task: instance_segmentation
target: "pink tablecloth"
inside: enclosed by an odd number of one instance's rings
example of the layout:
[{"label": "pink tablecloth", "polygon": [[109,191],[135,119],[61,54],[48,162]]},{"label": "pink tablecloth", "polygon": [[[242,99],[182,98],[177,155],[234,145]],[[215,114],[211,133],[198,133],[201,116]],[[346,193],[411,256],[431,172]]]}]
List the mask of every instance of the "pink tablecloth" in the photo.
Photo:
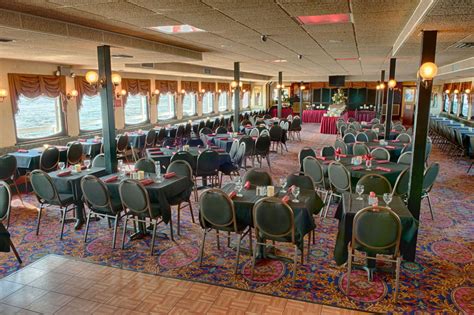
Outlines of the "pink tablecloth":
[{"label": "pink tablecloth", "polygon": [[327,110],[304,110],[302,116],[302,121],[305,123],[321,123],[322,118],[325,113],[327,113]]},{"label": "pink tablecloth", "polygon": [[325,117],[323,116],[321,121],[320,132],[320,133],[325,134],[337,134],[337,130],[336,123],[339,118],[340,117]]},{"label": "pink tablecloth", "polygon": [[[282,108],[281,116],[283,116],[280,118],[287,118],[288,115],[293,115],[293,109],[290,107],[285,107],[287,108]],[[278,117],[278,108],[276,107],[272,107],[269,114],[273,117]]]},{"label": "pink tablecloth", "polygon": [[361,111],[357,111],[356,114],[356,120],[360,122],[363,121],[370,122],[372,119],[376,117],[376,115],[375,111],[368,111],[365,110]]}]

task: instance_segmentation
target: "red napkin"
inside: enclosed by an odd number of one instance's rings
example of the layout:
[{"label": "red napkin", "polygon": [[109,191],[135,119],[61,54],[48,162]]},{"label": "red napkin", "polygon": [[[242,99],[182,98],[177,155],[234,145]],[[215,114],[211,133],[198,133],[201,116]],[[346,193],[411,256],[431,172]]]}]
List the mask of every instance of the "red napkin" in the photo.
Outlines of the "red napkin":
[{"label": "red napkin", "polygon": [[56,175],[59,177],[67,176],[71,174],[71,170],[65,170],[60,172]]},{"label": "red napkin", "polygon": [[258,139],[258,136],[252,136],[253,141],[254,140]]},{"label": "red napkin", "polygon": [[391,162],[388,160],[377,160],[377,163],[380,164],[385,164]]},{"label": "red napkin", "polygon": [[381,167],[377,167],[374,169],[386,172],[390,172],[392,170],[389,168]]},{"label": "red napkin", "polygon": [[153,155],[163,155],[164,153],[160,151],[151,151],[149,152]]},{"label": "red napkin", "polygon": [[348,156],[345,154],[339,154],[339,158],[340,157],[344,158]]},{"label": "red napkin", "polygon": [[166,179],[172,178],[172,177],[176,176],[176,173],[174,172],[170,172],[165,174],[162,176]]},{"label": "red napkin", "polygon": [[396,139],[389,141],[395,143],[397,142],[400,142],[400,140]]},{"label": "red napkin", "polygon": [[323,161],[326,161],[327,158],[323,156],[317,156],[316,158]]},{"label": "red napkin", "polygon": [[250,189],[251,184],[249,183],[251,182],[247,181],[246,182],[244,186],[244,188],[248,190],[249,189]]},{"label": "red napkin", "polygon": [[22,153],[28,153],[29,151],[30,150],[22,149],[18,149],[17,152]]},{"label": "red napkin", "polygon": [[212,134],[208,134],[207,136],[211,136],[212,137],[216,135],[215,133],[210,133]]},{"label": "red napkin", "polygon": [[228,138],[227,137],[224,137],[220,138],[217,139],[221,140],[228,140]]},{"label": "red napkin", "polygon": [[118,178],[118,176],[114,175],[102,181],[106,182],[104,183],[108,183],[115,182]]},{"label": "red napkin", "polygon": [[233,191],[228,194],[228,195],[230,199],[232,199],[236,196],[236,192],[234,191]]},{"label": "red napkin", "polygon": [[211,149],[218,149],[221,147],[213,145],[212,144]]},{"label": "red napkin", "polygon": [[160,151],[160,148],[149,148],[148,151]]},{"label": "red napkin", "polygon": [[294,190],[295,186],[296,185],[293,185],[288,188],[288,193],[290,193]]},{"label": "red napkin", "polygon": [[101,143],[101,141],[97,139],[95,139],[91,142],[96,143]]},{"label": "red napkin", "polygon": [[79,142],[85,142],[88,140],[84,139],[78,139]]},{"label": "red napkin", "polygon": [[283,203],[288,203],[290,201],[290,197],[288,195],[284,195],[286,196],[282,197],[282,199],[281,199]]},{"label": "red napkin", "polygon": [[223,149],[217,149],[214,151],[219,152],[225,152],[225,150]]},{"label": "red napkin", "polygon": [[362,166],[355,166],[351,168],[353,169],[351,170],[361,170],[365,168]]},{"label": "red napkin", "polygon": [[149,185],[153,183],[154,183],[153,179],[147,178],[149,179],[144,179],[140,180],[140,183],[145,186]]},{"label": "red napkin", "polygon": [[387,145],[389,146],[385,146],[385,148],[390,149],[396,149],[396,147],[395,146],[391,146]]},{"label": "red napkin", "polygon": [[253,126],[249,124],[244,127],[248,128],[251,128]]}]

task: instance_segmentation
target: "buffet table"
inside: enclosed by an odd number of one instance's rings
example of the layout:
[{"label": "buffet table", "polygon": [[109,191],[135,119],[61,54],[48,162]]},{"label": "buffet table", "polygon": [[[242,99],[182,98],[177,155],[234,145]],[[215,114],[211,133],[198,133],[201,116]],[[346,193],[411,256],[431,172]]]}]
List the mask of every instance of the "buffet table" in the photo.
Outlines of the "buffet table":
[{"label": "buffet table", "polygon": [[304,110],[302,115],[302,119],[303,123],[321,123],[321,122],[323,115],[327,113],[327,110],[325,109],[321,110]]},{"label": "buffet table", "polygon": [[373,119],[376,118],[376,113],[375,111],[367,110],[358,110],[355,115],[355,119],[360,122],[363,121],[369,122]]},{"label": "buffet table", "polygon": [[[292,107],[283,107],[281,113],[281,118],[286,118],[290,115],[293,115],[293,111]],[[269,114],[273,117],[278,117],[278,108],[277,106],[274,106],[270,109]]]},{"label": "buffet table", "polygon": [[320,133],[325,134],[337,134],[337,130],[336,123],[340,117],[331,117],[323,116],[321,121],[320,132]]}]

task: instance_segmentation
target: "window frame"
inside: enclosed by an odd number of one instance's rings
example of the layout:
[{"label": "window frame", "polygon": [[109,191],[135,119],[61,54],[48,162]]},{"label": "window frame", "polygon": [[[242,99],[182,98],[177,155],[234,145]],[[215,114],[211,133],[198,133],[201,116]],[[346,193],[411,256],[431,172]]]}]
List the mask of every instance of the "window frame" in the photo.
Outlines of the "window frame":
[{"label": "window frame", "polygon": [[[190,117],[197,116],[198,114],[197,108],[198,106],[198,94],[195,92],[185,92],[182,96],[181,106],[182,108],[182,116],[185,117]],[[192,114],[186,114],[184,108],[184,99],[185,97],[190,95],[191,93],[193,97],[194,95],[194,113]]]},{"label": "window frame", "polygon": [[146,115],[146,119],[143,121],[136,123],[127,123],[126,120],[126,116],[125,112],[126,108],[126,103],[123,104],[123,108],[124,126],[127,127],[132,126],[136,126],[145,125],[150,123],[150,117],[149,100],[149,96],[138,93],[139,94],[131,95],[129,94],[127,97],[127,103],[128,101],[130,99],[128,98],[137,96],[137,95],[141,97],[145,97],[146,105],[145,103]]},{"label": "window frame", "polygon": [[[215,113],[214,109],[215,103],[214,105],[214,100],[215,96],[214,92],[208,91],[209,92],[205,92],[202,96],[201,106],[202,114],[205,115],[211,115]],[[210,111],[208,112],[204,112],[204,99],[205,97],[209,97],[210,99]]]},{"label": "window frame", "polygon": [[[226,91],[221,91],[219,94],[218,100],[218,104],[217,109],[218,109],[218,113],[227,112],[229,111],[228,100],[228,92]],[[225,94],[224,98],[225,100],[225,105],[224,109],[221,109],[220,106],[220,99],[222,95],[223,95]]]},{"label": "window frame", "polygon": [[[87,130],[81,129],[80,111],[83,107],[82,103],[81,105],[80,103],[81,109],[77,109],[78,119],[79,133],[80,135],[97,133],[103,129],[103,124],[100,128],[93,130]],[[92,97],[99,97],[100,103],[101,103],[100,97],[100,93],[97,94]],[[103,123],[102,118],[102,107],[100,111],[101,112],[101,116],[100,119],[102,122]],[[89,97],[86,95],[83,95],[81,102],[85,97]]]},{"label": "window frame", "polygon": [[[58,133],[50,135],[44,137],[32,138],[20,138],[18,135],[18,131],[16,119],[16,114],[13,113],[13,122],[15,133],[16,143],[32,143],[50,139],[53,139],[68,135],[68,133],[63,105],[61,103],[61,96],[55,97],[59,111],[59,122],[61,126],[61,131]],[[17,103],[18,105],[18,112],[20,109],[20,99]],[[43,97],[43,95],[36,98]],[[21,95],[26,98],[28,97]]]},{"label": "window frame", "polygon": [[[156,103],[156,107],[157,113],[156,122],[173,120],[177,118],[176,95],[176,94],[171,92],[167,92],[165,93],[160,93],[158,96],[158,98]],[[160,119],[159,111],[158,106],[159,108],[160,99],[162,95],[166,95],[168,98],[171,97],[173,98],[173,114],[171,117],[164,119]]]}]

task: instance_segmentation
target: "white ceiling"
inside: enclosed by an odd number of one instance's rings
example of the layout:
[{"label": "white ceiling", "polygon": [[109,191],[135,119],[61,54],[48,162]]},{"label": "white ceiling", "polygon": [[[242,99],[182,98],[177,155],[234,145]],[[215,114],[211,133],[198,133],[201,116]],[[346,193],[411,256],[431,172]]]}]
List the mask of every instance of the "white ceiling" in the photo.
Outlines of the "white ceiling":
[{"label": "white ceiling", "polygon": [[[16,39],[14,43],[0,44],[0,58],[25,59],[89,67],[96,66],[96,46],[104,43],[113,45],[112,52],[133,55],[134,59],[114,60],[114,67],[124,68],[125,63],[186,63],[217,68],[232,69],[234,61],[240,61],[242,71],[276,77],[278,71],[283,71],[285,80],[322,80],[333,74],[348,75],[354,80],[377,80],[381,69],[388,69],[388,63],[394,42],[417,6],[419,0],[193,0],[9,0],[0,3],[0,29],[0,37]],[[452,46],[459,41],[474,41],[474,0],[436,0],[433,5],[416,29],[397,53],[397,79],[415,79],[420,57],[421,30],[439,30],[436,62],[441,66],[474,56],[473,48],[459,49]],[[353,23],[317,25],[300,25],[296,18],[300,15],[319,15],[351,12]],[[201,33],[174,35],[166,35],[147,29],[148,26],[187,24],[206,30]],[[267,43],[260,40],[260,34],[269,35]],[[280,59],[286,59],[286,63],[274,63]],[[298,53],[304,56],[300,61],[297,57]]]}]

